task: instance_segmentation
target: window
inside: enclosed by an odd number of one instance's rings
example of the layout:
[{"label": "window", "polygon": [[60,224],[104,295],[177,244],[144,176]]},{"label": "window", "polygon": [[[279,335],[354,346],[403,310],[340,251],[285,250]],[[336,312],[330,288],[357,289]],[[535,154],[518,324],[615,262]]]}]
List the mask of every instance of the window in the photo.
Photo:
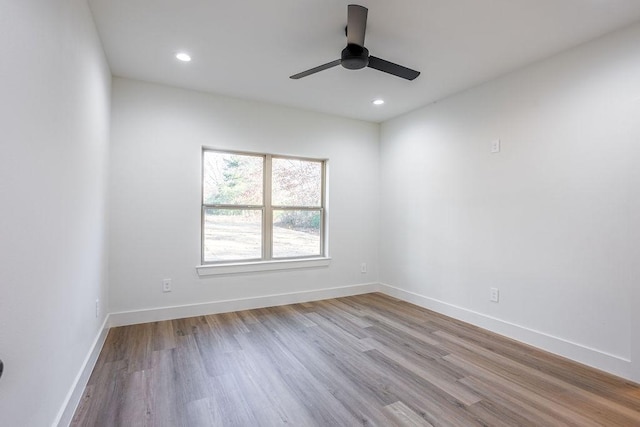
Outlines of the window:
[{"label": "window", "polygon": [[288,157],[265,154],[232,152],[203,149],[202,216],[202,264],[314,258],[325,256],[325,213],[324,204],[325,162],[321,160]]}]

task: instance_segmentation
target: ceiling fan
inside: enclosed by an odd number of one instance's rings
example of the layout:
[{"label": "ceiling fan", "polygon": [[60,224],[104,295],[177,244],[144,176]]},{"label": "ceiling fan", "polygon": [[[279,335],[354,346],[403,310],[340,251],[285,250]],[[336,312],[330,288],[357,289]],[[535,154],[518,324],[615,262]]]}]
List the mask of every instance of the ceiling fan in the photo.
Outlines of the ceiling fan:
[{"label": "ceiling fan", "polygon": [[369,51],[364,46],[365,34],[368,9],[359,5],[348,5],[348,21],[346,29],[347,40],[347,44],[346,48],[342,50],[341,58],[294,75],[290,76],[291,79],[299,79],[336,66],[341,64],[344,68],[355,70],[367,67],[391,74],[409,80],[413,80],[420,75],[420,72],[405,67],[374,56],[369,55]]}]

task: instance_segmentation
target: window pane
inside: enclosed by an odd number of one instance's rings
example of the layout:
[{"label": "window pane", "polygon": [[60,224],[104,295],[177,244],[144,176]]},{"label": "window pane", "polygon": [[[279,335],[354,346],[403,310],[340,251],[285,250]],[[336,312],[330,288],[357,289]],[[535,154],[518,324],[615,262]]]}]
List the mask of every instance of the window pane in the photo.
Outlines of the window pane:
[{"label": "window pane", "polygon": [[320,255],[320,235],[321,213],[319,210],[308,211],[304,210],[274,210],[273,215],[273,258],[282,258],[308,256]]},{"label": "window pane", "polygon": [[260,259],[262,255],[262,210],[222,209],[205,209],[204,226],[204,262],[210,262],[232,260]]},{"label": "window pane", "polygon": [[272,158],[272,204],[275,206],[286,206],[317,207],[321,206],[322,176],[322,162],[293,159],[279,158]]},{"label": "window pane", "polygon": [[210,151],[204,151],[203,156],[203,204],[255,205],[261,205],[263,198],[263,172],[264,158],[260,156],[243,155]]}]

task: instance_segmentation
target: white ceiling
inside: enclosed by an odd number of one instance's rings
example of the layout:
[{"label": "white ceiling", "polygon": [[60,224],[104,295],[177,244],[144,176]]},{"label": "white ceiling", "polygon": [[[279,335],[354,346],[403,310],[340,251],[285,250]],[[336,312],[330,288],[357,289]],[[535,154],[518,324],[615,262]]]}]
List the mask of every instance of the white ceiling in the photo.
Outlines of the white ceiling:
[{"label": "white ceiling", "polygon": [[[348,0],[89,0],[113,75],[242,98],[262,101],[371,121],[380,122],[416,108],[640,20],[640,0],[353,0],[369,9],[365,44],[371,54],[423,72],[415,81],[407,81],[369,68],[353,71],[338,67],[298,80],[289,79],[290,75],[339,58],[341,50],[346,46],[345,30]],[[173,55],[182,50],[189,52],[194,59],[189,63],[180,63]],[[375,107],[370,102],[377,97],[385,98],[386,105]]]}]

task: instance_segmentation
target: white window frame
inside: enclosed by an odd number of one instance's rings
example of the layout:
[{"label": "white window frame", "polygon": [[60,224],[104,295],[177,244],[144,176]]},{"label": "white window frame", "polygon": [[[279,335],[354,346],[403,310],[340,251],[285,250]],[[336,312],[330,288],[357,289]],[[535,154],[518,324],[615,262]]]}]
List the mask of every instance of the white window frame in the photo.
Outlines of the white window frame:
[{"label": "white window frame", "polygon": [[[302,268],[325,267],[329,265],[330,260],[328,256],[327,207],[327,176],[328,160],[304,157],[221,149],[202,147],[201,160],[201,225],[200,229],[201,245],[201,264],[195,268],[200,276],[231,274],[249,272]],[[204,204],[204,156],[206,152],[211,152],[262,157],[263,161],[263,196],[262,205],[248,205]],[[257,259],[230,261],[204,261],[205,245],[205,211],[212,208],[217,209],[245,209],[262,211],[262,257]],[[319,207],[290,206],[272,206],[272,159],[290,159],[320,163],[321,167],[321,203]],[[320,253],[316,255],[297,257],[273,258],[273,210],[297,210],[318,211],[320,215]]]}]

